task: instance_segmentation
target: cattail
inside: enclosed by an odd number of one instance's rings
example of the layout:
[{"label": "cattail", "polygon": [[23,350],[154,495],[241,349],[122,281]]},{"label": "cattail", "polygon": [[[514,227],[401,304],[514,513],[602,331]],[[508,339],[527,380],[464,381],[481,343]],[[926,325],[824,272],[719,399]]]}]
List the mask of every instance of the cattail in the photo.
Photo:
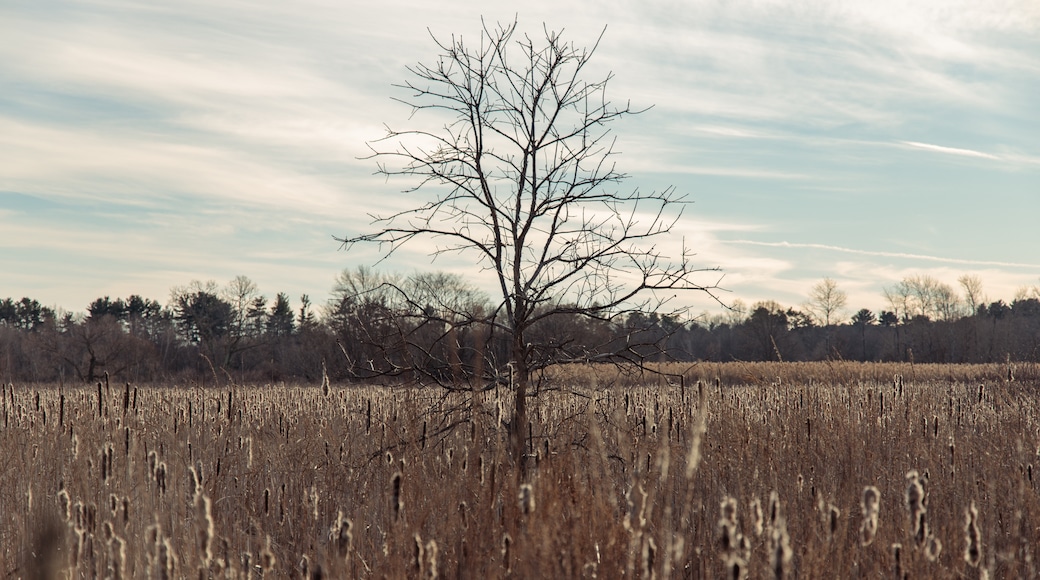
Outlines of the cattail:
[{"label": "cattail", "polygon": [[401,472],[395,472],[391,478],[392,490],[392,501],[391,505],[395,518],[399,518],[404,505],[401,495],[402,477]]},{"label": "cattail", "polygon": [[746,567],[750,552],[750,542],[738,531],[738,522],[737,503],[734,498],[726,496],[721,503],[720,508],[721,516],[718,523],[720,556],[725,572],[725,577],[737,580],[744,578],[747,572]]},{"label": "cattail", "polygon": [[654,576],[653,571],[656,563],[657,551],[657,547],[653,537],[649,535],[645,535],[643,539],[642,554],[642,566],[643,578],[651,578]]},{"label": "cattail", "polygon": [[167,467],[165,462],[160,462],[157,466],[154,474],[154,478],[160,495],[164,495],[167,488],[166,483]]},{"label": "cattail", "polygon": [[277,563],[277,559],[271,550],[271,540],[269,535],[267,535],[265,545],[261,551],[259,557],[259,565],[264,574],[267,575],[271,573]]},{"label": "cattail", "polygon": [[978,567],[981,559],[981,555],[980,534],[977,525],[977,510],[974,500],[965,511],[965,544],[964,559],[971,567]]},{"label": "cattail", "polygon": [[780,516],[775,521],[771,528],[769,551],[770,557],[770,569],[774,578],[779,579],[785,578],[788,573],[792,556],[792,551],[790,545],[790,539],[784,518]]},{"label": "cattail", "polygon": [[502,543],[502,547],[501,552],[503,560],[503,565],[507,574],[511,573],[511,557],[510,550],[512,542],[511,536],[507,533],[503,536]]},{"label": "cattail", "polygon": [[427,544],[425,549],[427,557],[427,577],[434,580],[438,577],[438,564],[437,560],[438,556],[438,547],[435,541],[432,538]]},{"label": "cattail", "polygon": [[910,514],[913,533],[913,537],[918,545],[923,545],[929,536],[926,519],[926,505],[927,499],[921,478],[916,470],[912,470],[905,475],[908,481],[908,486],[905,495],[905,503]]},{"label": "cattail", "polygon": [[865,486],[861,505],[863,517],[863,521],[861,527],[861,546],[869,546],[874,540],[878,527],[878,519],[880,503],[880,492],[875,486]]},{"label": "cattail", "polygon": [[751,502],[749,508],[752,515],[752,529],[756,536],[761,536],[764,530],[764,520],[761,502],[756,496]]},{"label": "cattail", "polygon": [[70,519],[70,497],[66,490],[63,488],[57,493],[57,498],[59,506],[59,512],[61,515],[63,521],[68,522]]},{"label": "cattail", "polygon": [[315,486],[311,486],[309,492],[309,496],[305,496],[305,501],[311,504],[312,510],[312,515],[316,523],[319,518],[319,496],[317,490]]},{"label": "cattail", "polygon": [[122,580],[126,577],[126,542],[118,536],[113,535],[108,542],[109,560],[110,563],[109,576],[112,580]]},{"label": "cattail", "polygon": [[841,513],[839,508],[829,503],[826,512],[826,517],[828,536],[829,539],[833,540],[837,533]]},{"label": "cattail", "polygon": [[728,580],[745,580],[748,576],[747,561],[739,557],[731,555],[724,559],[724,564],[725,568],[724,577]]},{"label": "cattail", "polygon": [[770,530],[776,527],[781,519],[780,504],[779,496],[777,491],[773,490],[770,494],[769,505],[769,513],[768,526]]},{"label": "cattail", "polygon": [[687,480],[692,479],[698,467],[701,460],[701,453],[700,449],[702,437],[706,431],[707,423],[707,400],[704,385],[698,380],[698,404],[697,419],[693,424],[693,431],[691,439],[691,444],[687,458],[685,475]]},{"label": "cattail", "polygon": [[519,500],[521,512],[525,514],[529,514],[535,512],[535,501],[532,484],[521,484],[519,492]]},{"label": "cattail", "polygon": [[172,580],[177,577],[176,571],[177,571],[178,560],[173,549],[172,543],[169,538],[165,538],[159,547],[157,560],[158,564],[158,578],[161,580]]},{"label": "cattail", "polygon": [[203,561],[203,565],[208,568],[212,560],[212,542],[214,535],[214,524],[211,512],[211,501],[209,497],[204,494],[196,495],[195,502],[197,525],[196,530],[197,546],[202,555]]},{"label": "cattail", "polygon": [[927,559],[932,562],[937,561],[942,549],[942,542],[933,535],[929,535],[925,543],[924,553]]},{"label": "cattail", "polygon": [[336,520],[330,529],[329,536],[330,543],[335,547],[340,558],[348,559],[352,543],[352,522],[344,517],[342,510],[338,511]]},{"label": "cattail", "polygon": [[425,550],[421,538],[417,532],[414,537],[415,544],[414,561],[417,578],[425,578]]},{"label": "cattail", "polygon": [[740,537],[737,521],[737,502],[733,497],[726,496],[721,503],[720,509],[721,513],[720,519],[717,525],[719,531],[720,549],[724,552],[723,556],[727,555],[738,547]]}]

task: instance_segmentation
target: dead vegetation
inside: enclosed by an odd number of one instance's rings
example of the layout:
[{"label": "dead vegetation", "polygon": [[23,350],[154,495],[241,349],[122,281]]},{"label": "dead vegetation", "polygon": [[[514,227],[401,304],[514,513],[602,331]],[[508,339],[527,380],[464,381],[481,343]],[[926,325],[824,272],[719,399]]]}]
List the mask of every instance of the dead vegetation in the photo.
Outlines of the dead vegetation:
[{"label": "dead vegetation", "polygon": [[220,387],[4,385],[0,410],[0,573],[6,578],[682,577],[823,578],[932,577],[1035,577],[1040,515],[1034,472],[1040,460],[1040,410],[1035,369],[992,366],[734,363],[687,368],[666,366],[667,375],[622,375],[607,367],[558,369],[529,403],[527,478],[520,480],[508,442],[513,413],[508,392],[449,393],[440,390],[353,386],[329,389],[288,385]]}]

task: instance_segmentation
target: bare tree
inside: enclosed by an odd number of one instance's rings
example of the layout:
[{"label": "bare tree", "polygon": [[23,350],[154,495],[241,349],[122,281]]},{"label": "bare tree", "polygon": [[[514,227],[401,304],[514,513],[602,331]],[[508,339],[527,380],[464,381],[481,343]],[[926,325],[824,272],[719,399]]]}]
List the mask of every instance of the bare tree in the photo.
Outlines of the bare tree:
[{"label": "bare tree", "polygon": [[964,292],[964,299],[968,308],[970,308],[970,315],[976,315],[979,306],[986,301],[983,295],[983,283],[979,276],[972,274],[966,274],[957,279]]},{"label": "bare tree", "polygon": [[838,288],[837,282],[829,278],[825,278],[813,286],[809,294],[809,300],[806,307],[819,325],[828,326],[842,318],[847,302],[847,294]]},{"label": "bare tree", "polygon": [[[411,94],[402,100],[417,114],[430,114],[444,123],[440,129],[392,130],[371,146],[381,174],[417,179],[403,194],[414,195],[415,207],[389,215],[373,216],[376,232],[337,238],[347,249],[362,242],[377,242],[387,255],[415,239],[434,241],[434,255],[455,251],[475,258],[480,267],[495,277],[499,297],[484,324],[509,339],[511,360],[498,362],[496,372],[511,367],[515,394],[514,432],[522,430],[526,419],[526,398],[533,371],[557,362],[580,360],[613,360],[633,354],[623,343],[610,353],[575,353],[530,341],[529,330],[540,321],[563,313],[603,320],[618,320],[632,313],[664,310],[678,290],[713,293],[718,281],[714,276],[706,284],[697,278],[711,270],[693,266],[689,249],[671,234],[687,202],[671,188],[660,192],[618,191],[618,185],[626,176],[614,167],[615,150],[608,124],[638,111],[610,103],[605,92],[610,76],[593,82],[583,79],[596,47],[581,49],[546,28],[542,39],[518,34],[515,23],[492,28],[485,25],[475,45],[454,37],[448,42],[433,38],[442,53],[432,65],[419,64],[408,69],[413,79],[400,86]],[[661,244],[675,241],[674,256],[667,255]]]}]

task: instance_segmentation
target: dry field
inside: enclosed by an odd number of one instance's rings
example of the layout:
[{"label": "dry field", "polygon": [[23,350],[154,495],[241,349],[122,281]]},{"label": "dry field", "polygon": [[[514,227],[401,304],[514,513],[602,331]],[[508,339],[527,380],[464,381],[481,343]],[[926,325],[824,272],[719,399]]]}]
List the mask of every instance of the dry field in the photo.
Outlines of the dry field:
[{"label": "dry field", "polygon": [[1038,368],[1034,366],[923,366],[840,363],[728,365],[663,366],[673,377],[617,373],[612,367],[557,369],[531,401],[527,471],[522,477],[509,453],[510,398],[506,392],[448,393],[432,388],[347,387],[267,386],[110,386],[4,385],[0,425],[0,578],[188,578],[649,577],[852,578],[1034,578],[1040,542],[1039,476],[1040,414]]}]

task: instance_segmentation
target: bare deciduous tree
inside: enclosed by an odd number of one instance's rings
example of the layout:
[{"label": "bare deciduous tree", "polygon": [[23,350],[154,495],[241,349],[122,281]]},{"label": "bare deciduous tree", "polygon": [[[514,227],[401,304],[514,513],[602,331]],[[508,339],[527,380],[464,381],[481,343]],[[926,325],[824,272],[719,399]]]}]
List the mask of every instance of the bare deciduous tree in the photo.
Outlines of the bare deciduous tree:
[{"label": "bare deciduous tree", "polygon": [[967,306],[970,310],[969,315],[975,315],[979,306],[986,301],[983,295],[983,283],[979,276],[972,274],[966,274],[957,279],[964,292],[964,298]]},{"label": "bare deciduous tree", "polygon": [[[534,371],[557,362],[582,359],[582,354],[530,343],[529,330],[540,321],[563,313],[614,321],[631,313],[663,310],[678,290],[713,293],[718,281],[714,275],[707,283],[698,279],[711,269],[694,267],[686,244],[675,240],[674,256],[667,255],[661,244],[673,241],[672,233],[687,202],[671,188],[659,192],[619,191],[618,185],[626,176],[614,167],[615,150],[609,124],[637,111],[610,103],[605,92],[610,76],[593,82],[584,79],[595,48],[581,49],[546,28],[543,39],[517,34],[515,23],[483,29],[478,43],[469,44],[454,36],[449,43],[433,38],[442,53],[432,65],[419,64],[409,69],[413,78],[402,86],[411,96],[399,100],[413,108],[415,114],[434,115],[444,123],[440,129],[393,130],[371,146],[381,174],[417,179],[404,193],[417,205],[391,215],[373,216],[376,232],[337,238],[347,248],[363,242],[379,243],[387,256],[412,240],[422,239],[436,243],[433,253],[459,252],[475,257],[480,267],[495,277],[499,295],[485,324],[510,339],[515,401],[514,432],[524,429],[529,381]],[[623,345],[610,353],[597,353],[597,359],[625,357]]]},{"label": "bare deciduous tree", "polygon": [[810,291],[809,300],[806,307],[819,325],[828,326],[842,318],[847,302],[847,294],[838,288],[837,284],[833,279],[825,278],[820,282],[814,285]]},{"label": "bare deciduous tree", "polygon": [[948,321],[954,320],[960,316],[962,305],[953,288],[929,275],[914,275],[904,279],[892,287],[884,289],[884,296],[901,320],[905,322],[917,317]]}]

